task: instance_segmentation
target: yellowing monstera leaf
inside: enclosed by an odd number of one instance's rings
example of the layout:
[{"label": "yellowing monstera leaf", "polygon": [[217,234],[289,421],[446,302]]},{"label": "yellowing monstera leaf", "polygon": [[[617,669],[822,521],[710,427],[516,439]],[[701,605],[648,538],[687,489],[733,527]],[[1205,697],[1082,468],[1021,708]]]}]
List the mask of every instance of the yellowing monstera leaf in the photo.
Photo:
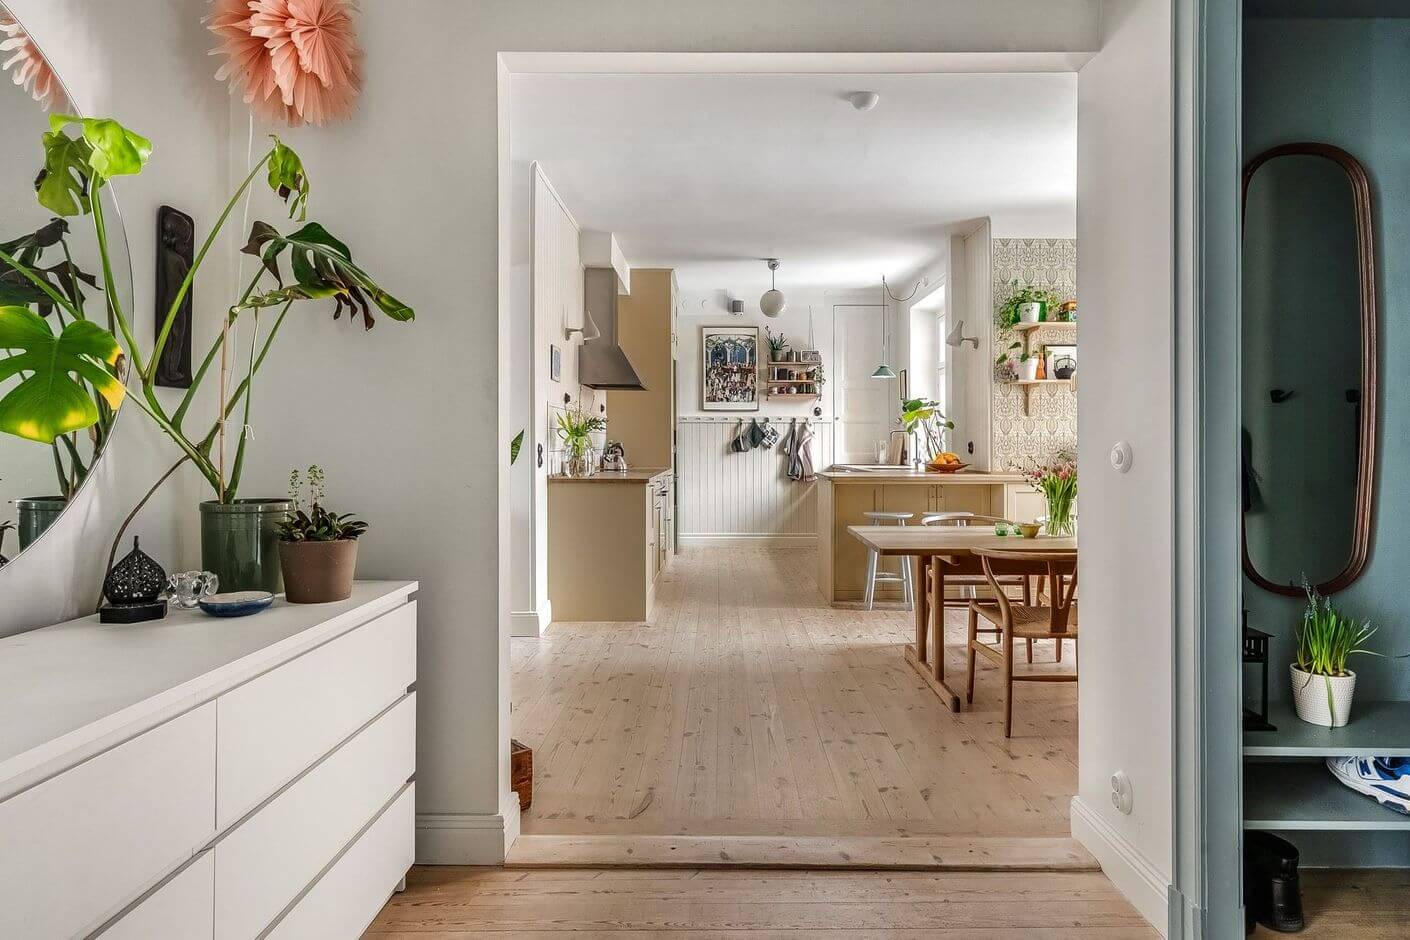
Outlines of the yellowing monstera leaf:
[{"label": "yellowing monstera leaf", "polygon": [[90,427],[99,420],[99,409],[86,383],[90,384],[115,411],[121,404],[126,392],[115,370],[122,351],[113,335],[92,321],[79,320],[68,323],[56,336],[48,320],[23,307],[0,306],[0,391],[16,376],[21,380],[0,398],[0,431],[41,443],[50,444],[59,436]]}]

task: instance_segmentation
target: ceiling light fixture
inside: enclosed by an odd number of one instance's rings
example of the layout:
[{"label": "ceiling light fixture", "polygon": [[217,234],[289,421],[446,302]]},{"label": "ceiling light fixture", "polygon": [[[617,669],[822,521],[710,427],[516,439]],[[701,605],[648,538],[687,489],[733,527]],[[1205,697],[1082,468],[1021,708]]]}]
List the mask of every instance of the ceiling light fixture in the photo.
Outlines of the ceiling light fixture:
[{"label": "ceiling light fixture", "polygon": [[857,91],[849,94],[847,99],[857,111],[867,112],[871,110],[878,104],[880,97],[878,93],[870,91]]},{"label": "ceiling light fixture", "polygon": [[775,274],[780,265],[779,259],[774,258],[764,259],[771,273],[771,288],[760,297],[760,309],[764,316],[771,318],[776,318],[786,310],[786,299],[784,293],[776,288],[775,279]]}]

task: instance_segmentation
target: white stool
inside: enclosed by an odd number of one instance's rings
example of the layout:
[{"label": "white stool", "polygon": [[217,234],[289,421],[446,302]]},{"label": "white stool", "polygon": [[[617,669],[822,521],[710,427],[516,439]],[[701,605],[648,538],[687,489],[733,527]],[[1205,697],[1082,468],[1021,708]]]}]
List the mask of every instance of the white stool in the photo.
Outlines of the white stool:
[{"label": "white stool", "polygon": [[[904,602],[907,609],[913,609],[913,588],[910,562],[908,556],[899,556],[900,566],[899,574],[879,570],[880,553],[874,549],[869,549],[868,554],[865,596],[865,609],[870,610],[874,609],[875,585],[879,582],[895,583],[899,581],[902,585]],[[874,511],[864,513],[865,517],[875,524],[882,525],[892,523],[904,527],[907,521],[915,516],[912,512],[896,512]]]}]

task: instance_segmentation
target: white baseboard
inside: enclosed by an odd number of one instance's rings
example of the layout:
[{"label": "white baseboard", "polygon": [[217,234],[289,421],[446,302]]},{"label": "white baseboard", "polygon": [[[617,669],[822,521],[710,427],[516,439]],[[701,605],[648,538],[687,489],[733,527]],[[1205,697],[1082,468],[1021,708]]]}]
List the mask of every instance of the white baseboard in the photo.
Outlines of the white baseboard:
[{"label": "white baseboard", "polygon": [[816,544],[817,539],[816,535],[720,534],[700,534],[688,535],[682,534],[678,538],[680,548],[722,547],[733,548],[789,547],[797,548],[810,547]]},{"label": "white baseboard", "polygon": [[520,830],[520,814],[517,796],[511,791],[505,799],[498,814],[488,815],[460,814],[418,814],[416,820],[415,859],[418,864],[433,865],[503,865],[509,848],[518,837]]},{"label": "white baseboard", "polygon": [[540,610],[511,611],[511,636],[518,637],[539,637],[545,632],[552,619],[550,602],[546,601]]},{"label": "white baseboard", "polygon": [[1166,878],[1120,833],[1078,797],[1073,797],[1070,806],[1071,835],[1096,857],[1106,875],[1143,917],[1165,937],[1170,914],[1170,885]]}]

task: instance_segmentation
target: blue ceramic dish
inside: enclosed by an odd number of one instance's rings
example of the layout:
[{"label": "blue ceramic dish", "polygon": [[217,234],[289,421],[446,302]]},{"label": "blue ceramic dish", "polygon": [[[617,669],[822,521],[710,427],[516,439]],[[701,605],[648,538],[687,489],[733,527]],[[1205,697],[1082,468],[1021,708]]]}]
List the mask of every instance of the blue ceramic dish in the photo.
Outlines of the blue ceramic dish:
[{"label": "blue ceramic dish", "polygon": [[211,595],[199,601],[199,606],[205,613],[220,617],[239,617],[251,615],[267,608],[273,603],[274,595],[268,592],[254,591],[246,591]]}]

